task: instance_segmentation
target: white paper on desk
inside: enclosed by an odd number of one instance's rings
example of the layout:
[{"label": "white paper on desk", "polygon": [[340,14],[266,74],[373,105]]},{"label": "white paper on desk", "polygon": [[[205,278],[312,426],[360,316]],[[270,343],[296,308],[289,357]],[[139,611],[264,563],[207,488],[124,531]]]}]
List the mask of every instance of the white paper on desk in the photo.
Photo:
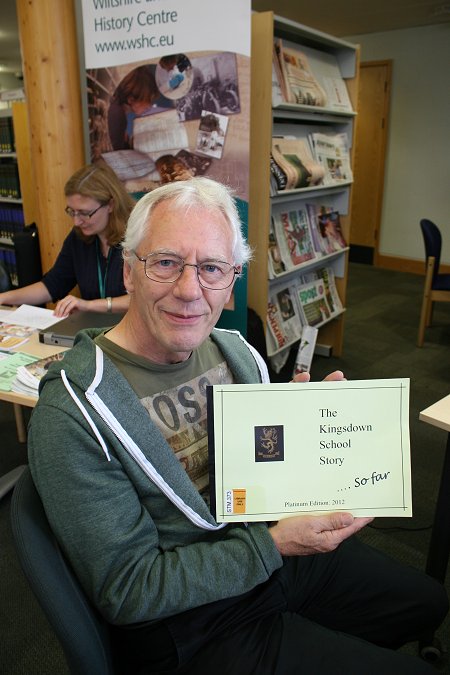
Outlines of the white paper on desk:
[{"label": "white paper on desk", "polygon": [[13,310],[0,310],[0,322],[8,323],[23,326],[29,326],[38,329],[44,329],[56,323],[61,320],[61,317],[55,317],[53,310],[24,304]]},{"label": "white paper on desk", "polygon": [[274,521],[292,514],[348,511],[357,516],[412,516],[409,426],[409,378],[398,379],[263,385],[217,385],[208,388],[208,441],[211,470],[211,508],[218,522]]}]

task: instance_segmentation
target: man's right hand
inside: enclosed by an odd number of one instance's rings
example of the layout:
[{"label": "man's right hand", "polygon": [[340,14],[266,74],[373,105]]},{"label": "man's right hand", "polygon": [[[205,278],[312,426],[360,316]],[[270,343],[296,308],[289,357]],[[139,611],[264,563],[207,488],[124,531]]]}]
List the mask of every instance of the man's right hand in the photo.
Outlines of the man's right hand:
[{"label": "man's right hand", "polygon": [[338,547],[340,543],[357,532],[374,519],[372,518],[357,518],[346,512],[337,512],[318,516],[299,516],[289,517],[281,520],[268,529],[280,554],[284,556],[303,555],[308,555],[333,551]]}]

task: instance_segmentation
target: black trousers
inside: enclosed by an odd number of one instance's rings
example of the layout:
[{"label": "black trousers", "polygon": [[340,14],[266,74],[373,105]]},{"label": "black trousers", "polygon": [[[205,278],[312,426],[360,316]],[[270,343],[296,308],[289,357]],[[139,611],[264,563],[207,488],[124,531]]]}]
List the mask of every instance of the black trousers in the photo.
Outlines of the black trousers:
[{"label": "black trousers", "polygon": [[183,613],[157,624],[143,624],[116,629],[115,644],[120,646],[125,672],[134,675],[165,673],[200,675],[216,672],[233,675],[289,675],[293,674],[316,675],[419,675],[434,672],[431,667],[419,659],[395,650],[406,642],[413,641],[438,627],[448,611],[448,600],[444,589],[438,582],[416,569],[403,565],[353,538],[345,542],[333,553],[310,556],[286,558],[284,566],[266,582],[245,595],[209,604]]}]

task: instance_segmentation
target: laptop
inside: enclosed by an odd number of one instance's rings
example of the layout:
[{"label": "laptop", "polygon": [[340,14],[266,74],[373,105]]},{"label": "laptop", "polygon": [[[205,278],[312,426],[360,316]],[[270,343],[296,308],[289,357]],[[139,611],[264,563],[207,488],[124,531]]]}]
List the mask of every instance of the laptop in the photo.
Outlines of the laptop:
[{"label": "laptop", "polygon": [[49,345],[55,345],[63,347],[72,347],[74,342],[75,335],[81,330],[87,328],[106,328],[111,327],[118,323],[124,314],[114,313],[88,312],[78,311],[65,318],[49,327],[39,331],[39,342]]}]

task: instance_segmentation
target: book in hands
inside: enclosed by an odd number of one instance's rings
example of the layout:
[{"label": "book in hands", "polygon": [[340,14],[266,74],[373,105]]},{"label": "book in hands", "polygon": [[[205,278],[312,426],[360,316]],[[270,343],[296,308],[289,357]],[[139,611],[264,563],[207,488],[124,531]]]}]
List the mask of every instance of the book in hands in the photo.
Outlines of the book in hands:
[{"label": "book in hands", "polygon": [[410,517],[412,513],[409,421],[409,378],[290,384],[218,385],[207,388],[208,420],[208,447],[210,462],[211,509],[218,522],[272,521],[299,514],[317,514],[336,511],[350,512],[355,516],[383,516]]}]

